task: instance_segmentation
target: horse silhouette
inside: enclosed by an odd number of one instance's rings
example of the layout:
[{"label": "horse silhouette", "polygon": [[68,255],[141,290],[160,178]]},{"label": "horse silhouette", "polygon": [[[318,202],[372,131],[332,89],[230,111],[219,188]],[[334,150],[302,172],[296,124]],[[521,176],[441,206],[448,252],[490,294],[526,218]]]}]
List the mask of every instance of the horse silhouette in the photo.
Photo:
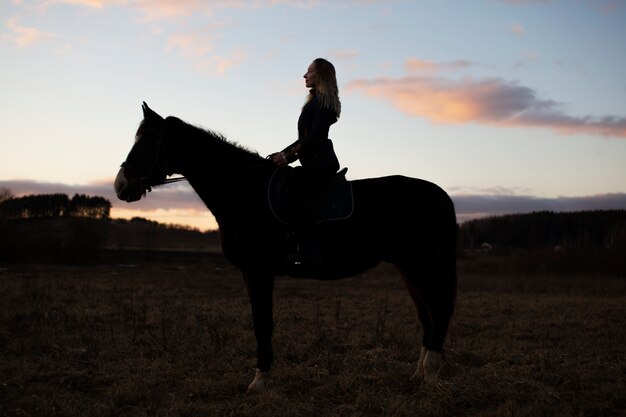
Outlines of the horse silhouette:
[{"label": "horse silhouette", "polygon": [[143,103],[144,118],[137,130],[135,142],[117,175],[114,186],[119,198],[128,202],[137,201],[153,186],[173,181],[167,176],[182,174],[215,217],[219,227],[223,253],[230,262],[242,272],[251,304],[254,332],[257,343],[257,370],[249,391],[261,390],[265,387],[274,358],[272,344],[273,320],[273,288],[275,275],[331,280],[355,276],[385,261],[396,265],[416,306],[423,333],[420,354],[414,378],[436,379],[441,363],[441,353],[454,307],[456,292],[456,244],[457,226],[453,202],[443,190],[432,182],[401,176],[392,176],[351,181],[354,206],[352,215],[344,220],[323,223],[315,226],[323,255],[315,262],[293,262],[285,253],[285,240],[291,229],[274,216],[267,197],[269,182],[276,169],[272,163],[256,153],[230,142],[217,133],[196,127],[170,116],[164,119]]}]

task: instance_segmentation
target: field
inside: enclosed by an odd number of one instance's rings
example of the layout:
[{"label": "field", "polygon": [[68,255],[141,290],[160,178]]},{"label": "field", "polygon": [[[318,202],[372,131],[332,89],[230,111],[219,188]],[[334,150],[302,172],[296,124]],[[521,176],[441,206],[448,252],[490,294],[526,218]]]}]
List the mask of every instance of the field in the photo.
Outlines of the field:
[{"label": "field", "polygon": [[580,275],[484,273],[461,263],[457,306],[444,354],[445,364],[437,384],[421,384],[410,381],[419,353],[419,327],[413,306],[394,267],[385,264],[359,277],[333,282],[277,278],[275,296],[275,348],[277,360],[268,392],[246,395],[246,387],[254,375],[255,348],[246,293],[239,275],[220,255],[205,255],[197,258],[92,266],[0,265],[0,416],[472,416],[625,416],[626,405],[626,278]]}]

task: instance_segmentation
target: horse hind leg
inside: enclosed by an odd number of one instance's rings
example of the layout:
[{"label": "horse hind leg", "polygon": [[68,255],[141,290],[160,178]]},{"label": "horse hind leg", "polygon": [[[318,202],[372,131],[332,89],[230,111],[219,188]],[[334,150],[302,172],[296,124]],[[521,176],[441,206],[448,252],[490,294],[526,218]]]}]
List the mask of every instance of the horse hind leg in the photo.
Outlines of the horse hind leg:
[{"label": "horse hind leg", "polygon": [[431,293],[432,301],[429,305],[433,329],[429,343],[427,346],[427,353],[424,361],[425,379],[436,378],[440,369],[442,364],[441,355],[443,350],[443,346],[454,311],[456,295],[456,268],[454,259],[451,263],[447,263],[438,269],[436,290]]},{"label": "horse hind leg", "polygon": [[425,379],[437,377],[442,363],[441,358],[444,342],[454,311],[457,288],[456,253],[456,223],[442,235],[437,252],[435,270],[431,276],[433,280],[426,285],[426,289],[429,290],[428,296],[423,298],[429,300],[428,305],[433,329],[424,362]]},{"label": "horse hind leg", "polygon": [[420,380],[424,379],[424,363],[427,353],[427,346],[429,345],[433,330],[433,327],[430,314],[424,303],[420,298],[420,296],[412,280],[409,275],[403,272],[404,281],[408,291],[416,307],[420,324],[422,328],[422,340],[416,372],[412,375],[411,379]]},{"label": "horse hind leg", "polygon": [[[417,369],[412,378],[420,380],[424,379],[429,380],[436,379],[442,363],[441,355],[445,338],[453,311],[455,294],[455,286],[450,285],[450,277],[446,280],[437,280],[436,285],[418,284],[417,275],[403,272],[406,286],[416,306],[423,333]],[[426,276],[441,278],[434,274]]]}]

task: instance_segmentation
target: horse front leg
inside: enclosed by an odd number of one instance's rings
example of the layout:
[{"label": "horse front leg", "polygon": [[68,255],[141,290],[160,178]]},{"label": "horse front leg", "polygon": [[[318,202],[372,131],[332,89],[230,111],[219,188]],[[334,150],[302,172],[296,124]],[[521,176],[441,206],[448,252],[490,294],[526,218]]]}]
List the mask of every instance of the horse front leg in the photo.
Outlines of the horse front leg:
[{"label": "horse front leg", "polygon": [[252,392],[261,391],[265,389],[269,376],[270,369],[273,363],[272,333],[273,331],[273,294],[274,276],[256,273],[244,273],[244,280],[246,284],[251,305],[254,332],[257,343],[257,367],[255,377],[248,388],[248,392]]}]

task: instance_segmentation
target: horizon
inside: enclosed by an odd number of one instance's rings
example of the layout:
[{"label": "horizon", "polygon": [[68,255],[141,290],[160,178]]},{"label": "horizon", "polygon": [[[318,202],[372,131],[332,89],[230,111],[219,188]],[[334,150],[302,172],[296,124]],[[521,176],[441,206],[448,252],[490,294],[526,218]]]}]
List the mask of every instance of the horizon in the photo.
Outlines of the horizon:
[{"label": "horizon", "polygon": [[546,0],[479,0],[461,5],[438,1],[348,0],[336,2],[318,0],[181,2],[162,0],[151,2],[104,0],[14,0],[0,5],[1,102],[0,129],[0,186],[10,189],[16,196],[54,193],[98,195],[110,199],[114,218],[143,217],[154,221],[211,230],[217,227],[212,215],[186,183],[157,188],[138,203],[119,202],[113,191],[113,179],[131,147],[144,100],[162,116],[173,115],[195,125],[207,127],[265,156],[293,142],[298,115],[307,92],[302,76],[310,62],[318,56],[328,58],[336,67],[343,107],[342,116],[330,131],[341,165],[349,167],[348,180],[398,174],[430,180],[445,189],[455,202],[459,224],[471,218],[536,211],[572,211],[626,208],[626,54],[622,53],[626,35],[626,3],[602,0],[571,3]]},{"label": "horizon", "polygon": [[[532,196],[508,195],[451,195],[457,212],[457,223],[461,224],[471,220],[490,217],[525,214],[545,211],[558,213],[581,212],[599,210],[626,210],[626,192],[585,197],[573,197],[539,198]],[[166,225],[191,227],[204,232],[217,230],[218,226],[215,219],[188,184],[167,185],[177,189],[167,191],[149,203],[145,198],[136,203],[144,207],[140,210],[131,210],[127,212],[111,209],[111,220],[140,217]],[[11,186],[28,191],[12,195],[16,198],[31,195],[53,194],[58,193],[67,195],[71,198],[75,194],[103,197],[113,204],[116,197],[114,191],[106,185],[98,187],[16,181],[0,182],[0,189],[5,188],[12,191]],[[180,219],[180,211],[189,210],[189,205],[197,204],[197,211],[205,211],[199,222],[195,219],[198,215],[192,211],[193,221],[182,223],[168,220],[171,215],[162,211],[161,206],[171,206],[177,213],[173,219]],[[142,212],[153,214],[148,217],[138,214]]]}]

